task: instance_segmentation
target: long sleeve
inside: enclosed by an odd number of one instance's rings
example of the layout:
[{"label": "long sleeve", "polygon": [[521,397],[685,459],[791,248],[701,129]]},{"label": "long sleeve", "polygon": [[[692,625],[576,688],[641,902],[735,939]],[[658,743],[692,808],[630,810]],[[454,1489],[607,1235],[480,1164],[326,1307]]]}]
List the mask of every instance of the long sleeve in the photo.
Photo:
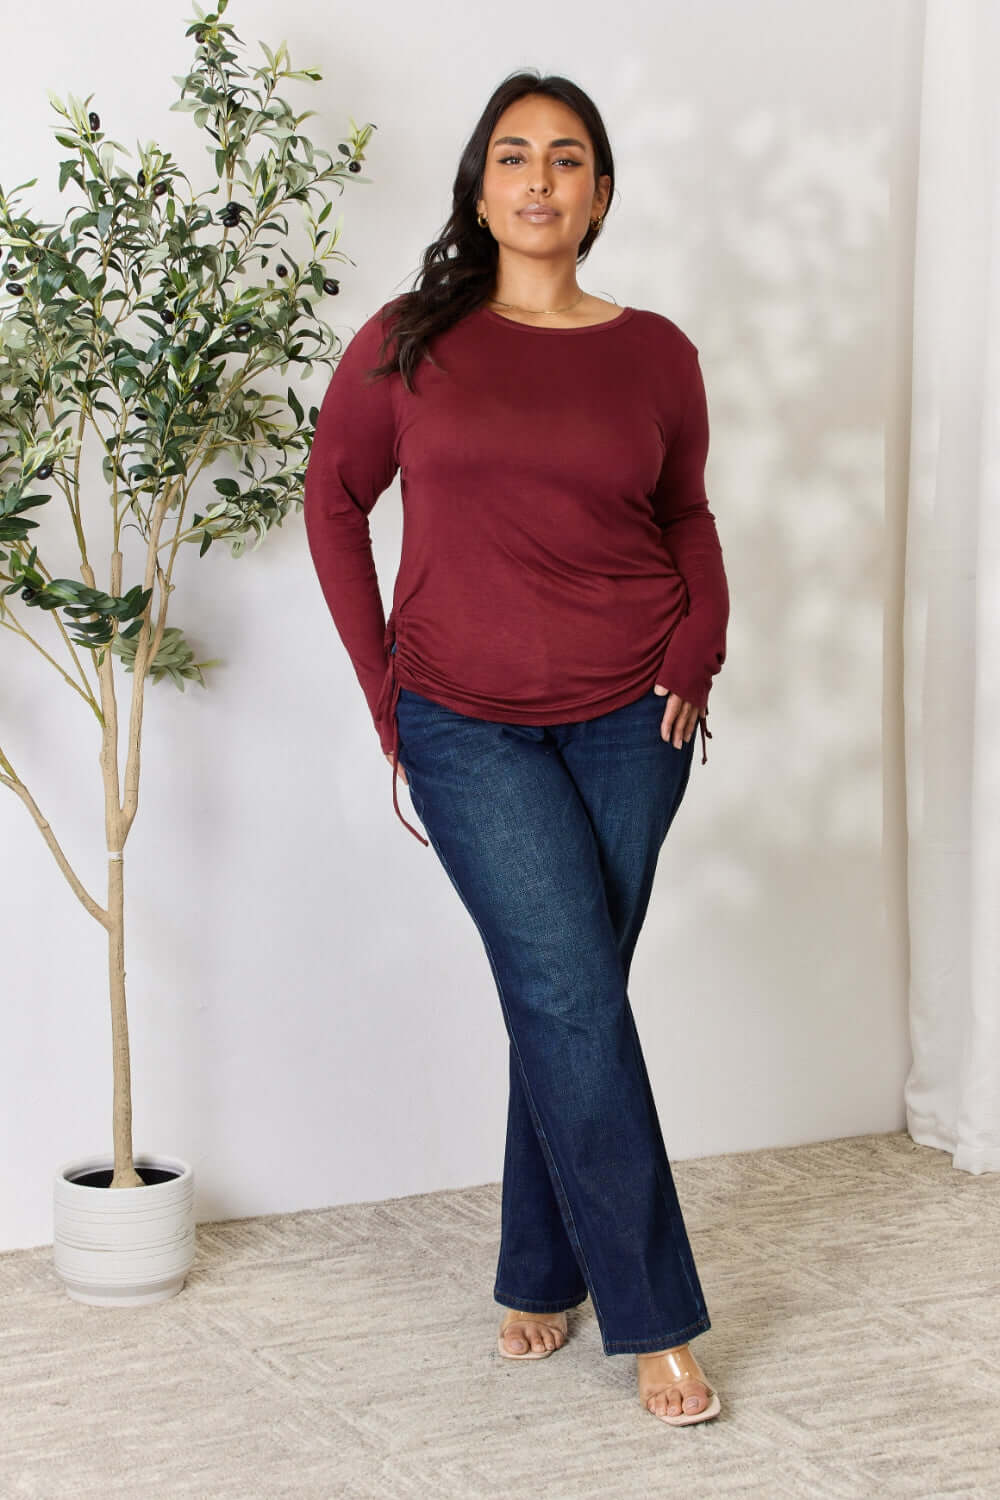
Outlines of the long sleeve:
[{"label": "long sleeve", "polygon": [[706,709],[713,678],[725,660],[729,602],[728,586],[715,519],[708,506],[704,478],[709,442],[709,426],[706,393],[696,349],[682,420],[666,454],[653,497],[654,510],[668,550],[686,585],[689,608],[672,633],[656,681],[700,709]]},{"label": "long sleeve", "polygon": [[380,722],[380,699],[386,679],[385,616],[374,563],[368,517],[378,497],[389,487],[397,470],[395,416],[391,376],[367,381],[366,370],[382,362],[380,351],[384,331],[381,310],[364,323],[341,354],[320,408],[305,477],[304,520],[311,555],[333,622],[351,660],[384,750],[389,750],[387,726]]}]

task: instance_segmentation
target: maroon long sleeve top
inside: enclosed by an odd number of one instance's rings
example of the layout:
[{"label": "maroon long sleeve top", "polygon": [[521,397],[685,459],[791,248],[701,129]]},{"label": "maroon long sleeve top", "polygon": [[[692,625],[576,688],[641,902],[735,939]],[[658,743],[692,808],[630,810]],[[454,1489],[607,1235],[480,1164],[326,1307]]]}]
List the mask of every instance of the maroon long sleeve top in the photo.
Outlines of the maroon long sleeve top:
[{"label": "maroon long sleeve top", "polygon": [[[310,553],[335,626],[352,662],[383,749],[393,760],[392,805],[407,829],[428,843],[399,810],[396,706],[400,684],[458,712],[493,721],[539,725],[586,720],[630,703],[659,684],[706,712],[712,680],[725,660],[729,599],[722,552],[703,483],[710,428],[697,347],[667,316],[628,306],[606,323],[569,329],[525,325],[482,306],[433,339],[407,393],[398,373],[369,382],[365,373],[379,363],[387,303],[362,325],[340,357],[320,408],[305,479],[304,517]],[[368,515],[400,471],[404,534],[391,611],[386,621],[374,564]]]}]

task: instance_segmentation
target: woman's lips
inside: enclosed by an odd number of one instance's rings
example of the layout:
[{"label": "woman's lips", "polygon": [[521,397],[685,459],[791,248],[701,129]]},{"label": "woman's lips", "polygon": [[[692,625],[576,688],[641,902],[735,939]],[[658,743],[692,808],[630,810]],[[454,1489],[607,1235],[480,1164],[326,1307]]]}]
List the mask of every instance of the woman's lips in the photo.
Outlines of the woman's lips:
[{"label": "woman's lips", "polygon": [[535,222],[547,222],[554,219],[556,215],[555,211],[551,210],[522,210],[519,215],[530,221]]}]

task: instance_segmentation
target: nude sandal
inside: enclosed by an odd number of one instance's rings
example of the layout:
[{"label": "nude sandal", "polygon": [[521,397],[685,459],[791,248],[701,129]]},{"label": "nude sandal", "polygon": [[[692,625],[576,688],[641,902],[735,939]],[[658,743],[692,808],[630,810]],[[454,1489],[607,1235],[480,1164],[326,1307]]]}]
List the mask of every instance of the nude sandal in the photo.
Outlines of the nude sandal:
[{"label": "nude sandal", "polygon": [[[515,1359],[538,1359],[546,1357],[563,1345],[557,1345],[552,1349],[537,1351],[530,1348],[530,1341],[526,1335],[522,1335],[529,1344],[529,1349],[521,1353],[516,1353],[507,1349],[503,1342],[503,1334],[512,1323],[528,1320],[537,1319],[539,1315],[511,1309],[506,1309],[497,1338],[498,1352],[505,1357]],[[546,1318],[557,1316],[562,1317],[562,1326],[549,1324],[564,1334],[564,1341],[568,1331],[566,1312],[555,1314],[545,1314]]]},{"label": "nude sandal", "polygon": [[701,1381],[706,1385],[709,1397],[708,1405],[699,1412],[682,1412],[676,1415],[666,1415],[651,1410],[647,1404],[651,1396],[661,1393],[665,1388],[657,1382],[655,1387],[644,1389],[640,1386],[639,1400],[649,1414],[671,1425],[689,1425],[717,1416],[721,1409],[721,1403],[717,1392],[707,1381],[696,1357],[687,1345],[678,1350],[655,1351],[666,1354],[673,1385],[689,1378]]}]

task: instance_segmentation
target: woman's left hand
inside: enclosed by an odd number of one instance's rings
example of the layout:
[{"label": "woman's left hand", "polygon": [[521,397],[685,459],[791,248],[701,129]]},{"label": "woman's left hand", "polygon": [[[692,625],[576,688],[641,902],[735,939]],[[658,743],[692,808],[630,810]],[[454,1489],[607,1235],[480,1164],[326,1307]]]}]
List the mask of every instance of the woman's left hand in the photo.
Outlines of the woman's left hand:
[{"label": "woman's left hand", "polygon": [[667,696],[667,702],[661,725],[661,737],[669,743],[673,737],[674,748],[678,748],[691,739],[697,728],[699,718],[705,717],[706,712],[657,683],[653,686],[656,695]]}]

